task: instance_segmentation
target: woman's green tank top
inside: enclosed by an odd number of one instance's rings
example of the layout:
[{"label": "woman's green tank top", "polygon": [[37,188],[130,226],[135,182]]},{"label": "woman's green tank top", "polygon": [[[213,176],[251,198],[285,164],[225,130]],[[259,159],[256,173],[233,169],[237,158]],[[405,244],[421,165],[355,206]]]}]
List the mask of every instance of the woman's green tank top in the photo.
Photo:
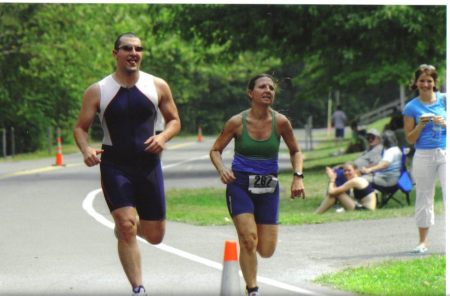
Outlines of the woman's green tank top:
[{"label": "woman's green tank top", "polygon": [[248,157],[267,159],[277,158],[279,150],[280,142],[280,137],[276,131],[276,118],[275,111],[272,110],[272,130],[271,134],[269,138],[265,140],[256,140],[251,138],[248,132],[247,125],[247,111],[242,112],[242,119],[243,127],[242,134],[236,138],[235,143],[235,153]]}]

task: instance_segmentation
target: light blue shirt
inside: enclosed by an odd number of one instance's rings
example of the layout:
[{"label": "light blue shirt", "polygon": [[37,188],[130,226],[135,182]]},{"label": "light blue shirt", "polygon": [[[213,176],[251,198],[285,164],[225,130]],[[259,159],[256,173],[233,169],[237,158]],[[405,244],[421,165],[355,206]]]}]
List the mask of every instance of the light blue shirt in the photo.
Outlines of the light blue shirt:
[{"label": "light blue shirt", "polygon": [[[428,105],[422,103],[418,97],[416,97],[407,103],[403,111],[403,115],[413,118],[417,125],[421,116],[426,113],[431,113],[437,116],[442,116],[446,121],[446,104],[444,95],[436,91],[436,102]],[[415,144],[415,149],[435,149],[437,148],[446,149],[446,128],[436,125],[431,121],[425,125],[425,126]]]},{"label": "light blue shirt", "polygon": [[385,161],[389,163],[389,166],[386,168],[377,172],[375,173],[377,173],[394,178],[398,178],[400,176],[402,161],[402,153],[398,146],[393,146],[383,151],[382,161]]}]

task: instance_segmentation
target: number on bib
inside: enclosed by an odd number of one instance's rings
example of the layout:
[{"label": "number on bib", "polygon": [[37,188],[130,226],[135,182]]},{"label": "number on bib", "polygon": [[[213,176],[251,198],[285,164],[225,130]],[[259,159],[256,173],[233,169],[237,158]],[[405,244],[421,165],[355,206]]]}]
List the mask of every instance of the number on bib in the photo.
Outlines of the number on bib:
[{"label": "number on bib", "polygon": [[275,190],[278,183],[278,179],[274,176],[270,175],[249,175],[249,188],[248,188],[250,192],[256,194],[273,193]]}]

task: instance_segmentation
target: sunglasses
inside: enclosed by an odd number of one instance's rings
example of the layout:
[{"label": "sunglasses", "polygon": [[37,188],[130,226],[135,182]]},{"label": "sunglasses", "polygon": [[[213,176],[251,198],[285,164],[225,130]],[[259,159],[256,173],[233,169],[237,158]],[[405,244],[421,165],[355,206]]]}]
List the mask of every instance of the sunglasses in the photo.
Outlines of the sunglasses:
[{"label": "sunglasses", "polygon": [[124,45],[118,48],[119,51],[121,49],[127,52],[131,52],[133,49],[137,52],[141,52],[143,51],[143,47],[141,46],[134,46],[128,45]]}]

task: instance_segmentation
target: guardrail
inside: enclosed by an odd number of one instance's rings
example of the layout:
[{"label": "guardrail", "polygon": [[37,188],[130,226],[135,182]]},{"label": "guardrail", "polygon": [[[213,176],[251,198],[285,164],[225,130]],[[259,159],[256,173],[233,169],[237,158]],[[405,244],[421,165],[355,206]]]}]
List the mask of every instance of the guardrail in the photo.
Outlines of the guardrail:
[{"label": "guardrail", "polygon": [[382,106],[374,110],[359,116],[358,121],[359,124],[364,125],[371,123],[379,119],[387,116],[391,114],[394,107],[400,110],[401,106],[401,100],[399,99],[397,100]]}]

